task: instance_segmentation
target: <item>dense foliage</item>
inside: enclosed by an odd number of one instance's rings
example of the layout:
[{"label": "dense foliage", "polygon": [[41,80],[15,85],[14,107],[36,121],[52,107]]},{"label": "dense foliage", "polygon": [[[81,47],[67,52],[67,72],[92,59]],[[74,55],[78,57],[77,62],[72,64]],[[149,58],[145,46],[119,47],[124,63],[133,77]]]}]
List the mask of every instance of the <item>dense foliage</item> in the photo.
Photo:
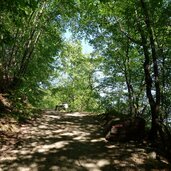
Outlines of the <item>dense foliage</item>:
[{"label": "dense foliage", "polygon": [[62,50],[54,64],[57,67],[54,72],[51,78],[51,84],[52,82],[51,90],[47,96],[45,96],[46,101],[52,102],[50,105],[53,109],[56,104],[68,103],[71,111],[93,111],[101,109],[100,104],[100,96],[95,87],[95,81],[97,69],[100,63],[100,57],[95,54],[83,54],[82,51],[81,43],[77,42],[68,42],[63,46]]},{"label": "dense foliage", "polygon": [[130,115],[141,116],[146,113],[151,116],[152,124],[152,137],[156,137],[157,133],[158,121],[165,122],[170,114],[170,105],[165,106],[170,101],[169,90],[170,84],[168,71],[170,63],[170,45],[170,7],[171,3],[167,0],[163,1],[159,0],[154,2],[149,0],[147,1],[142,0],[136,1],[132,0],[126,1],[110,1],[112,0],[104,1],[82,1],[78,5],[80,11],[75,19],[75,23],[71,23],[73,28],[82,35],[86,35],[89,39],[91,44],[101,53],[104,58],[102,66],[105,77],[101,83],[104,88],[108,87],[108,90],[107,94],[114,104],[114,106],[118,105],[120,110],[121,108],[120,103],[126,103],[128,113],[129,110]]},{"label": "dense foliage", "polygon": [[[52,65],[55,60],[54,56],[55,57],[58,53],[61,47],[62,40],[61,36],[63,28],[62,23],[61,15],[62,15],[60,2],[56,1],[41,1],[30,0],[26,1],[1,1],[1,15],[0,13],[1,20],[1,42],[0,51],[1,55],[0,60],[0,92],[4,94],[8,93],[10,97],[15,99],[27,97],[32,104],[36,105],[42,98],[44,94],[42,90],[42,85],[46,86],[49,82],[48,80],[53,71],[54,67]],[[58,10],[55,9],[58,5]]]}]

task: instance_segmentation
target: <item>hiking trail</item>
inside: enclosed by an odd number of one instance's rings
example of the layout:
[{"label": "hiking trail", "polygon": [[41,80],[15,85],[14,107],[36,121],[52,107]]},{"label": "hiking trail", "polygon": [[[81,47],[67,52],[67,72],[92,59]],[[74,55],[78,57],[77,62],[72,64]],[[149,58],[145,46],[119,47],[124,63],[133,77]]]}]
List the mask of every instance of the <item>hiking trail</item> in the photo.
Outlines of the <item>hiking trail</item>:
[{"label": "hiking trail", "polygon": [[93,115],[86,113],[78,113],[80,112],[70,113],[58,112],[51,110],[47,110],[37,119],[31,124],[23,124],[18,132],[19,140],[10,145],[3,145],[0,149],[0,171],[116,171],[114,170],[123,171],[155,171],[159,170],[164,171],[171,170],[170,166],[165,159],[160,158],[160,160],[156,158],[155,153],[148,148],[134,142],[124,143],[111,143],[106,141],[102,133],[103,132],[102,127]]}]

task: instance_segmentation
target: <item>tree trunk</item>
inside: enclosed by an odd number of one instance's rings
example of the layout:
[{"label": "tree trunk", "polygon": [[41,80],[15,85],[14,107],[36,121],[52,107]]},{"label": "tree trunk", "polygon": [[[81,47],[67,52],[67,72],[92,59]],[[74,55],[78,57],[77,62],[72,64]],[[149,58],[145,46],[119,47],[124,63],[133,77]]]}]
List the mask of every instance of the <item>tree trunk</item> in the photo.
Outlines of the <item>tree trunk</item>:
[{"label": "tree trunk", "polygon": [[[140,0],[143,13],[144,21],[145,22],[149,40],[149,47],[147,45],[147,37],[145,36],[143,31],[141,31],[141,36],[143,45],[145,60],[144,64],[145,78],[146,83],[147,97],[148,97],[151,109],[152,120],[151,133],[151,139],[153,139],[157,138],[157,133],[158,127],[157,129],[159,113],[160,109],[160,91],[159,74],[158,70],[157,57],[155,43],[153,32],[152,28],[148,11],[146,4],[144,0]],[[154,85],[155,91],[155,98],[153,97],[152,92],[152,77],[150,73],[150,57],[149,50],[150,48],[151,53],[153,68],[154,79],[155,87]]]},{"label": "tree trunk", "polygon": [[125,52],[125,56],[124,67],[124,72],[126,84],[127,85],[128,95],[129,109],[129,113],[131,117],[134,113],[133,108],[133,94],[132,96],[133,92],[133,89],[131,83],[130,73],[129,70],[130,72],[129,63],[129,59],[130,61],[129,56],[129,40],[127,37],[127,44]]}]

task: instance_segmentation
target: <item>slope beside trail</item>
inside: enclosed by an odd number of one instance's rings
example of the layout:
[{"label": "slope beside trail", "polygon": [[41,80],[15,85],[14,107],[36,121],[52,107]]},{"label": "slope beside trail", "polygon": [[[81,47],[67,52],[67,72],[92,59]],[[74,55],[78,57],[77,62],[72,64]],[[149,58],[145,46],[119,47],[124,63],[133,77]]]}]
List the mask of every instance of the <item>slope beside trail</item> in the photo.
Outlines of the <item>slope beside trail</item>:
[{"label": "slope beside trail", "polygon": [[21,126],[16,143],[9,145],[2,145],[0,149],[0,171],[116,171],[114,170],[123,171],[155,171],[159,170],[164,171],[171,170],[170,166],[165,160],[160,158],[160,160],[152,156],[153,152],[149,148],[136,144],[132,142],[128,143],[110,143],[105,141],[102,134],[102,128],[94,116],[86,113],[61,113],[48,110],[50,111],[45,111],[43,115],[31,124],[26,124]]}]

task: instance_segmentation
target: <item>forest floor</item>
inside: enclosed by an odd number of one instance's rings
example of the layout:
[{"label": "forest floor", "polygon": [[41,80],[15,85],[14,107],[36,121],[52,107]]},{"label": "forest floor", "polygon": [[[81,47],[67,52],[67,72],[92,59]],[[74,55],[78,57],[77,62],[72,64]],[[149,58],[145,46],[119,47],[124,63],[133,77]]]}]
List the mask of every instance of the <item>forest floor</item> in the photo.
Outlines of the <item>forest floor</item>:
[{"label": "forest floor", "polygon": [[156,157],[156,153],[149,147],[144,145],[133,142],[125,143],[111,143],[106,141],[103,136],[103,128],[93,115],[86,113],[61,113],[49,110],[44,112],[41,117],[40,117],[28,124],[21,125],[16,132],[16,135],[11,136],[5,141],[0,141],[0,171],[116,171],[114,170],[123,171],[167,171],[171,170],[170,164],[161,156]]}]

